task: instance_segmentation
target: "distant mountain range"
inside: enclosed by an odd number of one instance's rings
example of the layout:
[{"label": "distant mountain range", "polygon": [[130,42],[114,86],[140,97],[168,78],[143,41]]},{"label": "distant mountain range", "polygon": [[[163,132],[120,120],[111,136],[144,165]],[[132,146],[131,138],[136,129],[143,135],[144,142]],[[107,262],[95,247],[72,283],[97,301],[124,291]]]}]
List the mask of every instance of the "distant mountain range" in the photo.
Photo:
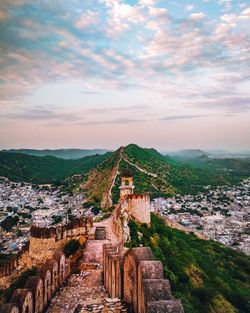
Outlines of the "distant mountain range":
[{"label": "distant mountain range", "polygon": [[57,149],[53,150],[47,149],[43,150],[31,149],[10,149],[8,150],[1,150],[4,152],[17,153],[30,155],[37,156],[53,156],[58,158],[69,159],[77,159],[82,158],[86,156],[89,156],[99,154],[103,154],[111,150],[103,149]]},{"label": "distant mountain range", "polygon": [[221,159],[210,158],[200,150],[190,150],[186,155],[190,157],[165,156],[154,149],[148,149],[142,148],[134,144],[131,144],[125,147],[121,147],[116,151],[103,154],[94,155],[74,160],[68,160],[51,156],[36,156],[20,153],[4,152],[0,152],[0,176],[4,176],[14,181],[24,181],[39,184],[51,183],[59,185],[63,185],[64,191],[77,192],[85,192],[89,200],[94,203],[103,207],[108,207],[118,201],[120,180],[123,169],[128,168],[132,171],[134,177],[135,189],[135,193],[140,193],[148,191],[154,196],[166,195],[171,196],[177,193],[188,194],[193,194],[204,190],[204,186],[210,185],[213,187],[220,185],[228,185],[237,183],[244,178],[250,177],[250,158],[229,158]]},{"label": "distant mountain range", "polygon": [[89,156],[75,160],[67,160],[50,156],[45,156],[43,157],[28,155],[20,153],[0,152],[0,175],[8,178],[13,181],[22,182],[20,181],[30,182],[36,184],[45,184],[50,183],[57,184],[61,184],[66,178],[76,174],[81,174],[86,173],[110,156],[110,152],[100,155]]},{"label": "distant mountain range", "polygon": [[250,156],[250,151],[231,152],[223,150],[216,149],[206,150],[208,149],[203,150],[199,149],[183,149],[183,150],[164,152],[163,153],[163,154],[174,157],[185,158],[194,158],[202,156],[206,156],[212,158],[249,158]]}]

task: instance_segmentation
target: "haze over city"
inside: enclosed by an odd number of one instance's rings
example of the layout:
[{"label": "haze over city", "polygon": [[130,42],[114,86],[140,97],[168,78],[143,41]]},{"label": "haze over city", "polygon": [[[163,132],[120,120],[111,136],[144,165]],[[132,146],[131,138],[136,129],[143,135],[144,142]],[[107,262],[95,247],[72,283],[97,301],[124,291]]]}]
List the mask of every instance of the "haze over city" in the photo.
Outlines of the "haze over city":
[{"label": "haze over city", "polygon": [[218,148],[232,150],[249,150],[250,126],[250,92],[249,85],[250,41],[249,31],[250,23],[250,1],[216,0],[171,1],[143,0],[102,0],[96,1],[60,0],[2,0],[0,4],[0,63],[1,69],[0,92],[1,111],[0,122],[0,149],[11,148],[104,148],[113,149],[131,142],[164,150],[172,150],[184,148]]}]

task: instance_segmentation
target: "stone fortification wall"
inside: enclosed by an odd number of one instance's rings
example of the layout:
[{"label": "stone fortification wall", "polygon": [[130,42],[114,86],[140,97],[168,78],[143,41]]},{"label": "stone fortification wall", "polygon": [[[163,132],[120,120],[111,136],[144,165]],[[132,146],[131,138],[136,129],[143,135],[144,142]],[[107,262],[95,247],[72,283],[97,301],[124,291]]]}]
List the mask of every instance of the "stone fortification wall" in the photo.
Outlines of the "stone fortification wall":
[{"label": "stone fortification wall", "polygon": [[128,223],[131,218],[135,218],[138,222],[143,223],[150,224],[151,220],[150,215],[150,195],[147,193],[140,195],[130,194],[121,199],[114,212],[112,216],[112,229],[115,234],[119,238],[123,238],[123,242],[126,242],[129,236],[129,230]]},{"label": "stone fortification wall", "polygon": [[53,257],[54,252],[62,249],[65,244],[71,239],[75,239],[79,240],[81,244],[85,243],[93,226],[93,217],[88,217],[86,218],[76,218],[66,225],[62,226],[52,227],[47,228],[45,227],[32,226],[30,230],[30,239],[20,252],[12,257],[4,266],[0,267],[0,287],[8,285],[16,277],[15,270],[21,271],[26,268],[35,265],[39,266]]},{"label": "stone fortification wall", "polygon": [[62,286],[67,279],[70,273],[70,268],[69,261],[65,257],[65,255],[61,252],[56,252],[51,260],[48,260],[40,269],[38,275],[28,277],[26,281],[25,288],[20,289],[16,289],[13,293],[9,303],[4,304],[0,305],[0,313],[40,313],[44,312],[51,300],[51,299],[60,286]]},{"label": "stone fortification wall", "polygon": [[104,283],[107,290],[111,297],[122,299],[132,306],[135,313],[184,313],[184,311],[180,300],[175,300],[172,295],[171,288],[169,281],[164,279],[162,262],[154,260],[151,249],[146,247],[142,247],[129,249],[123,249],[122,245],[114,246],[105,243],[103,250],[103,269]]},{"label": "stone fortification wall", "polygon": [[35,226],[31,226],[30,236],[29,255],[32,260],[33,265],[38,265],[44,263],[45,260],[52,258],[55,251],[62,249],[69,240],[74,239],[79,240],[81,244],[85,243],[88,238],[89,231],[93,226],[93,220],[92,216],[87,218],[73,219],[69,224],[62,226],[53,227],[47,228],[43,228]]},{"label": "stone fortification wall", "polygon": [[23,255],[24,254],[29,250],[29,242],[23,246],[21,251],[20,251],[16,254],[12,256],[10,260],[3,266],[0,267],[0,280],[2,277],[9,276],[18,266],[19,262]]},{"label": "stone fortification wall", "polygon": [[131,213],[132,217],[136,219],[139,223],[143,223],[150,224],[151,221],[150,216],[150,197],[149,193],[146,193],[141,195],[132,194],[134,195],[129,195],[126,199],[127,208],[126,210]]}]

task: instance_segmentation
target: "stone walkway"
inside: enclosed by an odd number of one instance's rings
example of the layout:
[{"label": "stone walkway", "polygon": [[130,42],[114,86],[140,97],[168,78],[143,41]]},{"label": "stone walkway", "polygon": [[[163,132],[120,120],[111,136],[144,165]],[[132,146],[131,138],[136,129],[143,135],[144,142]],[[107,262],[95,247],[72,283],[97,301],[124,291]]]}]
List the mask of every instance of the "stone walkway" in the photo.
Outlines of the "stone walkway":
[{"label": "stone walkway", "polygon": [[111,299],[104,288],[102,274],[102,244],[108,241],[97,241],[93,240],[87,242],[82,261],[79,264],[81,274],[72,274],[70,277],[66,286],[61,288],[57,295],[52,300],[49,308],[45,313],[85,313],[89,312],[98,313],[124,313],[129,311],[119,299]]},{"label": "stone walkway", "polygon": [[109,313],[113,312],[115,313],[128,312],[126,308],[119,299],[110,299],[103,285],[101,268],[98,268],[87,271],[83,271],[82,274],[73,274],[69,279],[67,286],[61,288],[58,294],[53,299],[51,303],[50,308],[46,311],[49,313],[85,313],[89,312],[98,313]]}]

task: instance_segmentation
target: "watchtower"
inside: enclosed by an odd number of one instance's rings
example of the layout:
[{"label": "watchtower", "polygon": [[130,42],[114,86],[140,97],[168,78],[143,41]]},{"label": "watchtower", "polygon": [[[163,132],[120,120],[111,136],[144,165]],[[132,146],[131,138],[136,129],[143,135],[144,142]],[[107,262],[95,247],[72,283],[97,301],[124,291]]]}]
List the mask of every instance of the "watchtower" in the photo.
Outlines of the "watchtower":
[{"label": "watchtower", "polygon": [[127,195],[132,195],[134,191],[133,178],[131,171],[129,169],[125,169],[122,173],[121,181],[120,192],[120,199],[121,199]]}]

